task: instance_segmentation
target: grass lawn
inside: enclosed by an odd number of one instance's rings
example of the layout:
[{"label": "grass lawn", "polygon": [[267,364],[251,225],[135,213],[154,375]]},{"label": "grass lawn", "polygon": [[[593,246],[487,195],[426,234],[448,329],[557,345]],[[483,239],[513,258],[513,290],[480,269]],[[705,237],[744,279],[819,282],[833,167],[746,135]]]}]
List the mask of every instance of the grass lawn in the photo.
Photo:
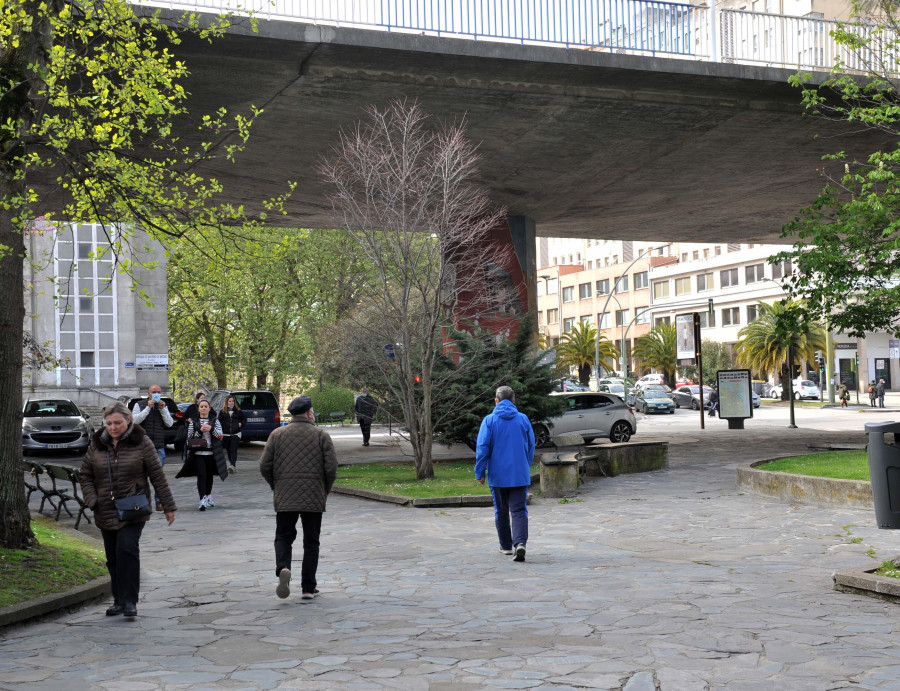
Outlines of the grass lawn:
[{"label": "grass lawn", "polygon": [[865,451],[843,451],[804,455],[781,459],[758,466],[759,470],[764,470],[838,479],[869,480],[869,471],[867,461],[867,455]]},{"label": "grass lawn", "polygon": [[31,526],[39,544],[31,550],[13,550],[0,548],[0,607],[8,606],[74,587],[106,574],[105,555],[102,549],[59,531],[52,520],[43,518],[33,518]]},{"label": "grass lawn", "polygon": [[[435,479],[420,481],[415,480],[415,465],[410,463],[385,463],[363,464],[340,467],[338,471],[337,484],[352,487],[376,491],[413,498],[421,498],[474,495],[490,495],[490,490],[487,485],[481,485],[474,479],[474,463],[434,463]],[[532,468],[532,473],[537,473],[540,467],[536,463]]]}]

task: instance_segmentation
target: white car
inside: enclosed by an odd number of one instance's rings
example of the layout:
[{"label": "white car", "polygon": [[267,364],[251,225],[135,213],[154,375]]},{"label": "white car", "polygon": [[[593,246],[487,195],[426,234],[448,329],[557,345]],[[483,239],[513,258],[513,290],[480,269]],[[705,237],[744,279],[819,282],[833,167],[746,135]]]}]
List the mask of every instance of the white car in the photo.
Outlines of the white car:
[{"label": "white car", "polygon": [[552,436],[567,433],[578,433],[584,438],[585,444],[589,444],[596,438],[605,437],[616,443],[627,442],[636,431],[636,420],[631,407],[625,404],[620,397],[610,393],[579,392],[551,393],[555,397],[565,397],[566,408],[562,415],[534,425],[536,444],[539,447],[549,444]]},{"label": "white car", "polygon": [[[813,380],[799,379],[793,382],[793,395],[795,400],[804,400],[802,399],[817,400],[820,398],[820,390]],[[783,390],[782,384],[775,384],[770,391],[770,396],[774,399],[781,399]]]},{"label": "white car", "polygon": [[666,384],[664,376],[660,374],[656,373],[652,373],[644,376],[639,379],[635,384],[641,387],[649,384],[654,385],[662,385]]}]

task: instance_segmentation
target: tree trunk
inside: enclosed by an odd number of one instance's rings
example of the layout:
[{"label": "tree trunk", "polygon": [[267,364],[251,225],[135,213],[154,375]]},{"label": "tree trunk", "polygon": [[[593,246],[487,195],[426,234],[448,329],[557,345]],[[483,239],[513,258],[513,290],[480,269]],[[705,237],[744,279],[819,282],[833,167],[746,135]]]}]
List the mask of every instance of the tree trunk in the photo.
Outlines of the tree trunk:
[{"label": "tree trunk", "polygon": [[[23,295],[24,240],[21,228],[15,227],[11,212],[0,209],[0,245],[10,249],[0,249],[0,373],[0,400],[6,401],[7,405],[0,406],[0,546],[12,549],[26,549],[36,542],[30,527],[30,514],[25,498],[23,478],[21,467],[22,451],[21,441],[22,361],[23,327],[25,314]],[[5,176],[0,185],[0,198],[8,199],[19,190],[13,190]]]},{"label": "tree trunk", "polygon": [[589,384],[592,370],[592,366],[588,364],[579,366],[579,382],[585,386]]}]

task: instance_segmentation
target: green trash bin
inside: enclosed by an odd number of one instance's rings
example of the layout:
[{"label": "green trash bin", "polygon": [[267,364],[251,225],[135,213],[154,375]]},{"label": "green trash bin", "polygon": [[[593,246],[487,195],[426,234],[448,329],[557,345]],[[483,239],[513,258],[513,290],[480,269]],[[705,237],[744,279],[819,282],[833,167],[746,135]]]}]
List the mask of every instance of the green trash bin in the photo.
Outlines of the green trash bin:
[{"label": "green trash bin", "polygon": [[[867,448],[867,455],[877,526],[884,529],[900,529],[900,445],[896,444],[897,436],[900,431],[900,423],[895,422],[865,423],[865,430],[869,437]],[[894,435],[892,443],[887,443],[884,437],[888,434]]]}]

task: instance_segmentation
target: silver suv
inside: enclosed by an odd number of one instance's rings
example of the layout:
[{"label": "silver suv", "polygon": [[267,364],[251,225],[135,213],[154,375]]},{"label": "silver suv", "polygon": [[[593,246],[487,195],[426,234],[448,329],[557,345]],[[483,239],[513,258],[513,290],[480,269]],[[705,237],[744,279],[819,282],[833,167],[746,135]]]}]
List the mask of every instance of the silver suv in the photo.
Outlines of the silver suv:
[{"label": "silver suv", "polygon": [[564,397],[568,409],[560,416],[551,418],[543,423],[537,423],[534,427],[537,446],[544,446],[549,444],[551,437],[565,433],[578,433],[589,443],[600,437],[607,437],[613,442],[627,442],[636,431],[636,419],[632,409],[619,396],[609,393],[581,392],[550,393],[551,396]]}]

